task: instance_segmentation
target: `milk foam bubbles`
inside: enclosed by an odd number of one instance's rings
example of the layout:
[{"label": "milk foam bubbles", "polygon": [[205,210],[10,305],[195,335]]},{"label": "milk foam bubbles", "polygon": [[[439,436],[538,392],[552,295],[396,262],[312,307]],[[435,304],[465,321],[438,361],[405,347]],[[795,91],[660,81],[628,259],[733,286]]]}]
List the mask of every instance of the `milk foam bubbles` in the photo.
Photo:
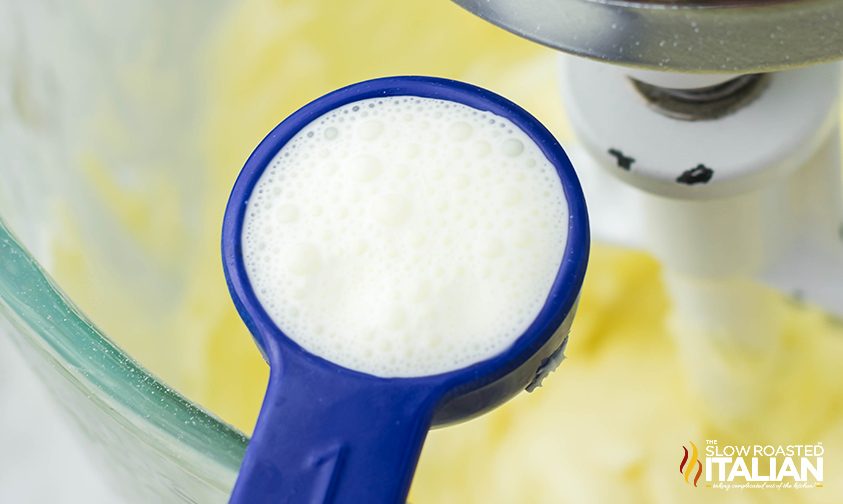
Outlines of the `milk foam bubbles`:
[{"label": "milk foam bubbles", "polygon": [[397,96],[356,101],[322,115],[298,132],[276,155],[255,185],[247,206],[241,239],[246,273],[259,301],[280,330],[306,350],[347,368],[382,377],[426,376],[459,369],[495,356],[508,349],[532,322],[544,304],[561,263],[567,239],[568,207],[556,170],[530,138],[508,119],[454,102],[409,96]]}]

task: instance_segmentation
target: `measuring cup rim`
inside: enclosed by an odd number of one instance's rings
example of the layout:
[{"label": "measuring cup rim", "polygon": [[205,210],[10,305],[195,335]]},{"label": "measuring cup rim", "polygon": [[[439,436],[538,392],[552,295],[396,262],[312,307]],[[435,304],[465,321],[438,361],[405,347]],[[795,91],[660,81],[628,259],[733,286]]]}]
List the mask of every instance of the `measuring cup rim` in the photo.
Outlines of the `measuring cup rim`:
[{"label": "measuring cup rim", "polygon": [[[518,367],[542,347],[575,306],[584,277],[589,251],[589,233],[586,205],[582,190],[571,163],[562,147],[550,132],[526,110],[498,94],[467,83],[443,78],[420,76],[394,76],[374,79],[352,84],[317,98],[290,115],[274,128],[260,143],[247,160],[232,189],[224,215],[222,235],[222,254],[225,276],[235,306],[266,360],[273,366],[275,358],[288,358],[295,355],[317,366],[326,366],[358,378],[391,381],[397,384],[468,390],[499,379]],[[284,145],[307,125],[332,110],[352,102],[388,96],[410,96],[445,100],[459,103],[507,118],[524,131],[553,165],[560,179],[568,205],[568,235],[562,260],[545,303],[534,320],[507,350],[495,356],[462,368],[434,375],[386,378],[349,369],[307,351],[289,337],[275,324],[258,299],[249,280],[243,259],[241,240],[243,222],[250,195],[264,171]]]}]

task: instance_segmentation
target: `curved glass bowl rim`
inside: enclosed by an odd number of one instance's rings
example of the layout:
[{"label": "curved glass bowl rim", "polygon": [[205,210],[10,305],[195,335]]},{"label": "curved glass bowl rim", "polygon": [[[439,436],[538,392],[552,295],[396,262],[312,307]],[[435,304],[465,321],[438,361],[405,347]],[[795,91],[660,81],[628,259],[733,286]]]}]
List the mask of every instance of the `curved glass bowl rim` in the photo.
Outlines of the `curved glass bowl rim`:
[{"label": "curved glass bowl rim", "polygon": [[[16,342],[34,347],[42,357],[100,408],[113,411],[113,416],[144,442],[165,457],[171,458],[186,466],[192,461],[210,461],[223,473],[209,478],[193,473],[213,486],[227,490],[223,477],[237,473],[248,439],[245,435],[169,387],[129,356],[100,331],[68,298],[37,261],[15,237],[0,218],[0,314],[14,326],[24,325],[28,330],[20,331],[29,340]],[[192,451],[194,456],[186,459],[185,449]]]}]

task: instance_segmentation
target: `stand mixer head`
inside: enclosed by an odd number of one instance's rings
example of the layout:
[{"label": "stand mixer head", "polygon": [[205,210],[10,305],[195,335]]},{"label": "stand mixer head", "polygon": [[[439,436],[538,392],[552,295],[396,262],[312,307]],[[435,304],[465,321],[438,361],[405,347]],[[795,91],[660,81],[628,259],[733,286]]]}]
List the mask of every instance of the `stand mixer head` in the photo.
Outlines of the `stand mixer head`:
[{"label": "stand mixer head", "polygon": [[[672,303],[671,327],[686,377],[717,425],[751,424],[771,393],[769,384],[781,369],[784,350],[782,344],[781,293],[798,303],[819,306],[833,319],[843,316],[843,215],[839,127],[840,68],[834,61],[843,57],[843,3],[835,0],[779,1],[733,0],[714,1],[454,0],[469,11],[516,34],[579,57],[563,57],[562,92],[567,112],[582,148],[571,153],[588,201],[595,240],[644,250],[659,260]],[[727,385],[741,382],[740,369],[761,362],[748,389],[758,392],[751,397],[733,387],[712,387],[713,380]],[[735,350],[730,362],[721,353],[725,345]],[[699,367],[700,358],[716,364]]]},{"label": "stand mixer head", "polygon": [[751,73],[781,70],[843,58],[843,4],[835,0],[561,0],[453,0],[458,4],[482,18],[518,35],[568,53],[616,64],[650,69],[698,73]]},{"label": "stand mixer head", "polygon": [[[597,239],[643,249],[661,259],[669,281],[673,273],[708,278],[748,276],[843,316],[843,250],[838,139],[832,134],[838,123],[839,70],[836,64],[822,64],[843,57],[843,4],[834,0],[786,1],[649,1],[455,0],[460,6],[514,33],[582,58],[567,58],[562,87],[572,124],[587,152],[578,165],[594,215],[593,228]],[[590,170],[587,165],[597,163],[604,170]]]}]

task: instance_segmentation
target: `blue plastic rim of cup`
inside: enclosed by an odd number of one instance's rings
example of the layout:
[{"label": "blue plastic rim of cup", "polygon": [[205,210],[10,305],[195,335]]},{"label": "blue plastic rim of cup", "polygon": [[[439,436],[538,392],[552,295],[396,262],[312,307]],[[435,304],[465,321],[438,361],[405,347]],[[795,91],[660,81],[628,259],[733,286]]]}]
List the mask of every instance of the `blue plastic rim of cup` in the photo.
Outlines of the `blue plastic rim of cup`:
[{"label": "blue plastic rim of cup", "polygon": [[[564,348],[586,270],[589,248],[589,235],[586,205],[576,174],[561,145],[541,123],[518,105],[488,90],[457,81],[431,77],[405,76],[376,79],[353,84],[314,100],[285,119],[266,136],[246,162],[233,187],[224,216],[222,236],[222,255],[226,279],[236,307],[270,366],[270,378],[258,421],[230,501],[238,503],[275,502],[393,503],[405,501],[428,428],[464,420],[490,410],[526,388],[532,388],[557,363]],[[329,111],[352,102],[386,96],[412,96],[453,101],[507,118],[522,129],[556,168],[569,208],[568,236],[563,258],[544,306],[527,330],[503,353],[467,367],[437,375],[406,378],[381,378],[341,367],[304,350],[279,329],[258,301],[246,274],[241,245],[242,226],[249,197],[260,176],[280,149],[302,128]]]}]

